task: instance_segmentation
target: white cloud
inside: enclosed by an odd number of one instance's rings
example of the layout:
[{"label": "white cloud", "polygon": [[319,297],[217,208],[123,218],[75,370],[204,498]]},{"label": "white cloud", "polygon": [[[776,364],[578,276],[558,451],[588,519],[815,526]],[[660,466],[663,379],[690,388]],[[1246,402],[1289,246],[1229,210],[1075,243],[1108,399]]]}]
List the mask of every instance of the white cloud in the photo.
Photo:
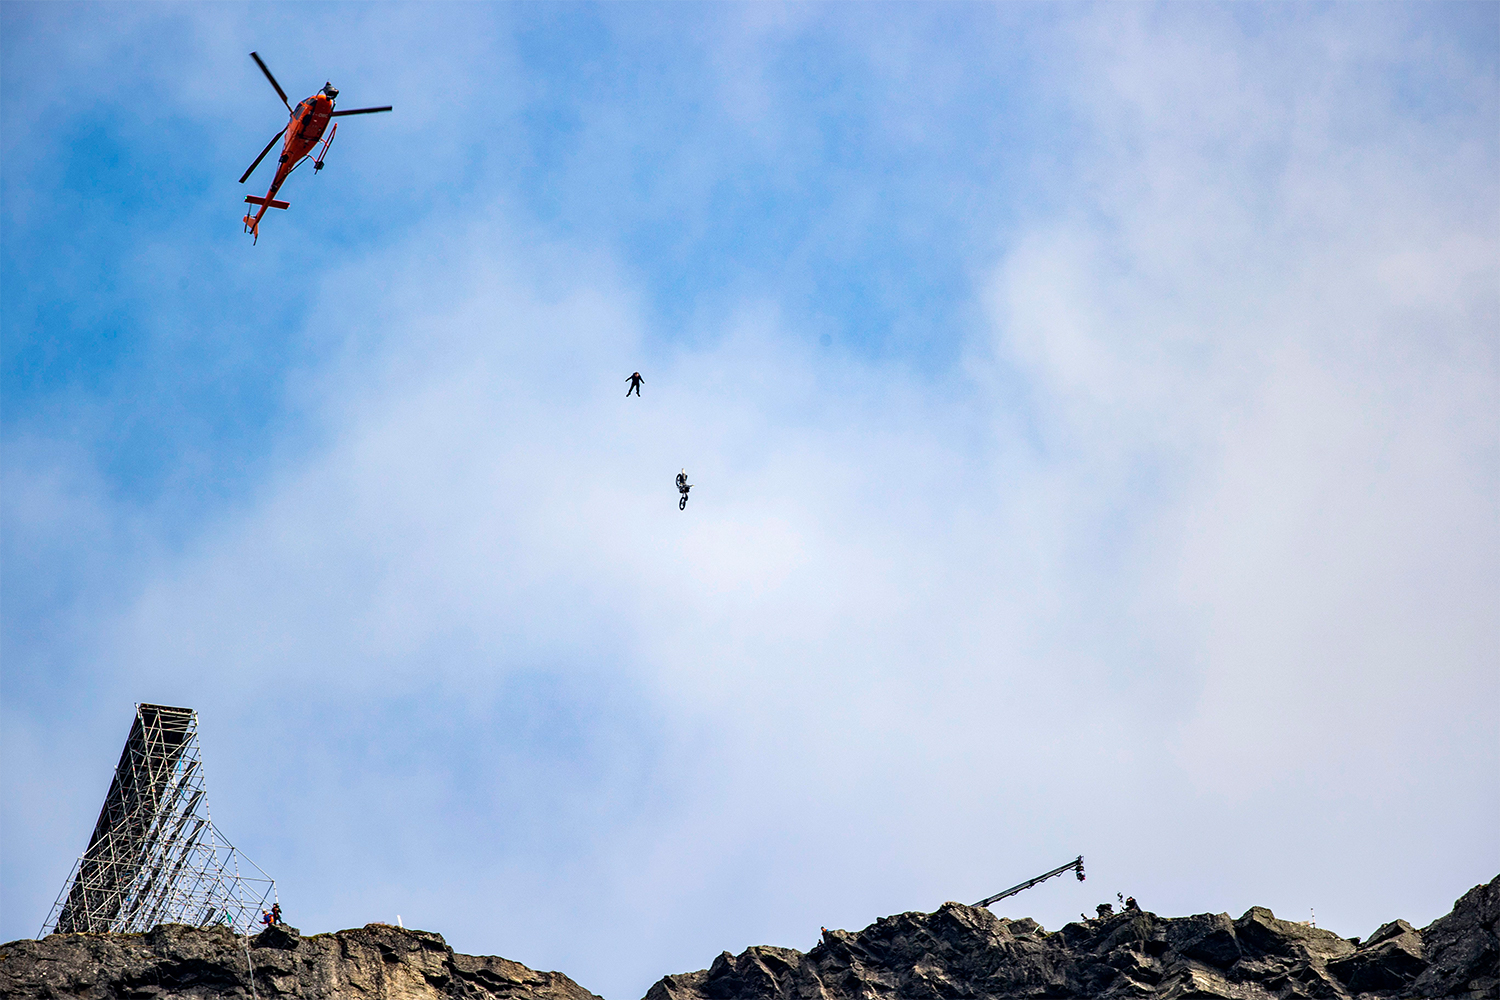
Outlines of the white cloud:
[{"label": "white cloud", "polygon": [[[1382,899],[1344,883],[1345,903],[1318,909],[1335,921],[1356,908],[1424,899],[1438,872],[1459,868],[1477,878],[1496,862],[1492,844],[1450,831],[1492,827],[1500,794],[1497,754],[1497,492],[1497,221],[1493,139],[1476,137],[1460,117],[1405,109],[1383,72],[1408,54],[1349,34],[1371,34],[1340,19],[1315,23],[1288,55],[1279,34],[1249,41],[1200,7],[1178,17],[1117,8],[1084,37],[1100,72],[1081,75],[1074,92],[1098,139],[1087,188],[1073,212],[1020,240],[991,287],[998,332],[993,358],[1019,369],[1037,397],[1042,440],[1053,447],[1064,495],[1123,501],[1131,554],[1112,581],[1137,641],[1168,654],[1163,665],[1197,693],[1166,739],[1191,786],[1185,800],[1199,817],[1273,812],[1297,828],[1289,847],[1235,843],[1270,903],[1331,857],[1384,872]],[[1492,112],[1497,98],[1482,69],[1471,68],[1470,94]],[[1320,52],[1359,52],[1320,62]],[[1469,868],[1445,859],[1456,848]]]},{"label": "white cloud", "polygon": [[[142,576],[138,600],[101,626],[99,701],[180,700],[202,709],[224,826],[281,882],[294,920],[316,929],[402,914],[465,947],[556,968],[617,999],[746,943],[808,944],[819,924],[857,926],[884,913],[977,895],[1084,851],[1101,881],[1039,890],[1020,904],[1053,925],[1124,887],[1162,911],[1318,904],[1322,921],[1433,917],[1493,860],[1493,845],[1450,833],[1496,820],[1496,472],[1494,156],[1453,121],[1417,117],[1362,89],[1366,71],[1319,64],[1313,43],[1279,55],[1211,16],[1107,11],[1069,43],[1068,80],[1090,143],[1062,208],[1018,234],[982,289],[989,319],[963,373],[935,379],[800,347],[802,318],[753,301],[703,321],[692,347],[647,336],[643,295],[604,253],[525,234],[496,206],[485,224],[435,222],[403,243],[326,272],[307,325],[333,363],[292,377],[322,441],[287,453],[267,482]],[[1344,47],[1336,18],[1307,28],[1331,52]],[[684,465],[697,487],[680,513],[671,478]],[[1437,178],[1423,149],[1449,149],[1450,173]],[[768,113],[750,73],[743,114]],[[644,397],[624,400],[625,374],[646,375]]]}]

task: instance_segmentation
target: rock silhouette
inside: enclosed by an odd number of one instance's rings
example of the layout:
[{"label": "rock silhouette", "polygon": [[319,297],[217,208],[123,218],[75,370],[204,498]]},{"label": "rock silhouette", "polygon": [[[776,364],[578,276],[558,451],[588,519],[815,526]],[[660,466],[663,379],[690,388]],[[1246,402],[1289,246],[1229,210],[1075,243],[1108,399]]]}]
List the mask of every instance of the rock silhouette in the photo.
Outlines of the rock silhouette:
[{"label": "rock silhouette", "polygon": [[[1047,934],[1034,920],[999,918],[987,910],[950,902],[932,913],[908,913],[885,918],[858,932],[828,931],[810,953],[765,945],[720,955],[707,970],[667,976],[652,986],[645,1000],[954,1000],[962,998],[1160,998],[1166,1000],[1414,1000],[1418,998],[1500,998],[1499,877],[1459,898],[1452,912],[1419,931],[1403,920],[1388,922],[1363,942],[1274,916],[1270,910],[1255,906],[1236,920],[1223,913],[1164,918],[1138,909],[1081,921]],[[272,927],[247,942],[224,929],[163,925],[146,934],[64,934],[0,945],[0,998],[251,998],[246,951],[254,968],[254,995],[264,998],[600,1000],[563,974],[538,972],[504,958],[456,955],[436,933],[375,925],[303,938],[294,928]]]},{"label": "rock silhouette", "polygon": [[[503,958],[456,954],[439,934],[381,924],[307,937],[284,925],[269,928],[247,942],[223,927],[200,929],[167,923],[145,934],[53,934],[39,941],[21,940],[0,946],[0,997],[93,1000],[107,998],[250,998],[321,997],[357,1000],[434,1000],[450,998],[469,1000],[601,1000],[559,972],[538,972]],[[247,968],[247,949],[254,969],[254,994]]]},{"label": "rock silhouette", "polygon": [[723,952],[707,970],[665,977],[652,987],[645,1000],[937,1000],[943,998],[1161,998],[1165,1000],[1332,1000],[1500,997],[1500,948],[1496,927],[1500,912],[1499,878],[1464,895],[1449,914],[1419,932],[1401,919],[1385,925],[1361,945],[1326,930],[1275,918],[1270,910],[1256,906],[1234,921],[1226,913],[1164,918],[1137,909],[1070,924],[1049,935],[1031,919],[1009,920],[961,903],[948,903],[933,913],[908,913],[885,918],[859,932],[827,931],[811,952],[757,945],[736,956]]}]

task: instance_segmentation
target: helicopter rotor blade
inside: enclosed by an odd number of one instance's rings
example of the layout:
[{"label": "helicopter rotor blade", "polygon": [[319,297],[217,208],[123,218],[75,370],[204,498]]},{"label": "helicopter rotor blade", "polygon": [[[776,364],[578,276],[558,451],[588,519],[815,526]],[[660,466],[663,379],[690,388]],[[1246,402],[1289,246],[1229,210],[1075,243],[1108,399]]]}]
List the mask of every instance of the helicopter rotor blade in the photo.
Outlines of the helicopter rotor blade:
[{"label": "helicopter rotor blade", "polygon": [[260,154],[245,172],[239,180],[239,183],[243,184],[258,166],[286,131],[285,125],[270,141]]},{"label": "helicopter rotor blade", "polygon": [[384,106],[382,107],[377,107],[337,111],[332,112],[330,117],[334,117],[352,115],[383,112],[388,112],[393,110],[393,106]]},{"label": "helicopter rotor blade", "polygon": [[280,98],[290,113],[293,111],[285,93],[257,52],[251,52],[251,56],[257,64],[273,87]]}]

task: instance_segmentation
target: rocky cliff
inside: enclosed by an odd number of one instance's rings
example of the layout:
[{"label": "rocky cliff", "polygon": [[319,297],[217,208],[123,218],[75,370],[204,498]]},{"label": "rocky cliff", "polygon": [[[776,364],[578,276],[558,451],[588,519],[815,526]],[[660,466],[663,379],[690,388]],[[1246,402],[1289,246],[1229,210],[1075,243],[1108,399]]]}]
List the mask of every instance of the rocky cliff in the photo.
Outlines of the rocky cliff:
[{"label": "rocky cliff", "polygon": [[[360,1000],[491,1000],[601,1000],[558,972],[538,972],[503,958],[456,954],[438,934],[381,924],[304,938],[293,928],[276,926],[247,941],[220,927],[204,930],[169,923],[144,934],[55,934],[39,941],[23,940],[0,946],[0,998],[45,998],[171,1000],[178,998],[348,998]],[[254,991],[248,970],[254,968]]]},{"label": "rocky cliff", "polygon": [[[1138,909],[1070,924],[1050,934],[1030,919],[1010,920],[961,904],[885,918],[859,932],[829,931],[811,952],[757,945],[736,956],[724,952],[707,970],[665,977],[651,988],[645,1000],[921,1000],[929,998],[1155,998],[1181,1000],[1411,1000],[1430,997],[1500,998],[1499,878],[1462,896],[1451,913],[1419,931],[1401,919],[1384,925],[1365,942],[1278,918],[1257,906],[1236,920],[1219,913],[1166,919]],[[254,996],[266,998],[598,1000],[563,974],[537,972],[504,958],[456,955],[437,934],[376,925],[304,938],[291,928],[272,928],[247,941],[223,930],[164,925],[145,935],[70,934],[0,945],[0,998],[251,998],[249,966],[254,968]]]},{"label": "rocky cliff", "polygon": [[1031,919],[1008,920],[974,907],[949,902],[934,913],[911,913],[885,918],[859,932],[827,931],[811,952],[755,946],[737,956],[723,952],[707,970],[662,978],[648,993],[646,1000],[868,1000],[875,998],[1126,998],[1268,1000],[1392,1000],[1423,997],[1500,998],[1500,877],[1463,895],[1451,913],[1419,931],[1401,920],[1386,924],[1364,942],[1279,918],[1257,906],[1236,920],[1223,913],[1166,919],[1138,909],[1071,924],[1048,934]]}]

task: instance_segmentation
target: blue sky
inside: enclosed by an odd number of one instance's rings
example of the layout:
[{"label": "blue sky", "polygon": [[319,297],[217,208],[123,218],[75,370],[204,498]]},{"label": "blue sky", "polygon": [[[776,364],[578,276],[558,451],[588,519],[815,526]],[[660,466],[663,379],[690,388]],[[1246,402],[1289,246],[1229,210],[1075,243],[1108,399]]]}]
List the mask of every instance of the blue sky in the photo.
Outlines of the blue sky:
[{"label": "blue sky", "polygon": [[[199,709],[215,822],[276,879],[290,921],[311,932],[401,917],[465,949],[561,970],[613,1000],[754,942],[809,947],[821,925],[857,928],[881,915],[982,896],[1083,852],[1091,881],[1032,889],[1012,908],[1054,927],[1123,890],[1162,914],[1269,907],[1355,935],[1399,915],[1423,924],[1500,867],[1500,728],[1497,364],[1500,89],[1495,5],[9,5],[1,7],[3,394],[0,937],[33,935],[89,831],[137,700]],[[264,56],[294,101],[332,79],[345,107],[393,103],[394,114],[344,120],[323,174],[296,173],[254,247],[240,231],[241,172],[283,120],[249,50]],[[679,513],[671,477],[684,466],[699,486]],[[646,376],[643,398],[622,399],[631,370]]]}]

